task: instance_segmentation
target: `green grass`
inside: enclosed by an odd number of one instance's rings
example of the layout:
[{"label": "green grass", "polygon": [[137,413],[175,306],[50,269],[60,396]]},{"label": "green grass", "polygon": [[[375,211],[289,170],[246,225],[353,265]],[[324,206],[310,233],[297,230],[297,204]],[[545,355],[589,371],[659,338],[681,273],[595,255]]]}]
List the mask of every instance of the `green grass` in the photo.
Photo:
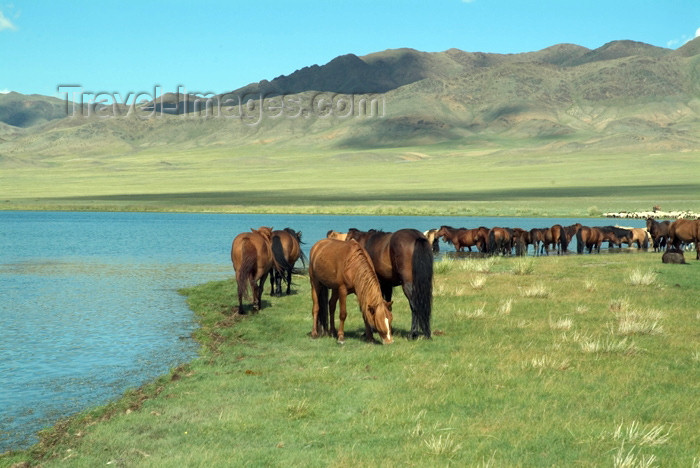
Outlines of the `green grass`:
[{"label": "green grass", "polygon": [[666,210],[700,210],[700,171],[695,163],[700,153],[686,152],[641,155],[630,153],[590,153],[510,152],[502,144],[494,146],[445,145],[364,150],[341,150],[337,148],[253,145],[236,148],[199,148],[176,151],[158,148],[108,156],[70,155],[0,160],[0,209],[11,209],[256,212],[261,213],[327,213],[396,215],[517,216],[550,217],[565,216],[586,217],[604,212],[650,210],[653,205],[660,205]]},{"label": "green grass", "polygon": [[[344,346],[331,338],[309,339],[311,299],[307,277],[296,276],[295,294],[281,298],[264,297],[265,307],[259,314],[242,317],[234,313],[235,285],[229,278],[183,290],[202,327],[195,334],[202,346],[199,358],[118,401],[61,424],[43,434],[42,442],[28,451],[0,457],[3,466],[22,461],[49,466],[378,466],[640,466],[651,461],[657,466],[696,466],[700,457],[699,409],[700,351],[697,338],[700,325],[697,303],[700,261],[686,266],[662,264],[657,253],[536,257],[524,267],[521,259],[507,258],[439,261],[436,268],[432,340],[407,341],[410,318],[406,299],[396,290],[394,306],[395,344],[383,346],[362,341],[363,323],[355,306],[350,306]],[[634,271],[652,272],[655,281],[630,282]],[[477,288],[471,286],[476,276],[488,278]],[[540,285],[548,294],[525,294]]]}]

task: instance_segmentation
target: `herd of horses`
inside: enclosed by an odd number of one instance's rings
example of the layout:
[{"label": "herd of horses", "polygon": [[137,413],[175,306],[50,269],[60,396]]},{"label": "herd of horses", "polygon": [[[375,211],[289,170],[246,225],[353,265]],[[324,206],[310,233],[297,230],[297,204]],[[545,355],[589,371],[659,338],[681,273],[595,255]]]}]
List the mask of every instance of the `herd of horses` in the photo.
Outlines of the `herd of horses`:
[{"label": "herd of horses", "polygon": [[[402,229],[395,232],[351,230],[341,240],[332,235],[333,231],[312,246],[308,260],[308,273],[311,286],[313,324],[311,336],[333,335],[342,343],[344,339],[344,324],[347,314],[346,299],[349,294],[356,294],[365,325],[366,339],[372,340],[374,330],[378,333],[383,343],[392,343],[392,288],[400,285],[409,302],[412,314],[411,337],[416,338],[420,335],[431,338],[430,322],[432,302],[433,258],[432,248],[424,234],[414,229]],[[290,229],[276,231],[268,226],[237,234],[232,243],[231,254],[238,290],[239,313],[244,313],[243,298],[251,290],[253,311],[260,311],[262,304],[262,292],[267,278],[271,273],[271,295],[281,295],[281,282],[285,280],[289,295],[293,268],[299,258],[306,264],[301,247],[301,233]],[[335,328],[335,309],[340,304],[338,329]]]},{"label": "herd of horses", "polygon": [[660,222],[650,218],[646,220],[647,228],[627,228],[615,226],[587,226],[577,223],[567,226],[556,224],[550,227],[526,230],[519,228],[505,228],[501,227],[455,228],[443,225],[438,229],[432,229],[424,233],[431,242],[436,253],[439,249],[439,240],[452,244],[457,252],[466,250],[471,252],[473,246],[480,253],[495,255],[526,255],[531,245],[535,255],[548,255],[552,250],[561,255],[567,252],[572,241],[576,238],[576,250],[578,254],[599,252],[603,243],[607,241],[609,248],[635,245],[639,249],[646,249],[652,246],[655,252],[670,248],[678,250],[694,243],[697,251],[696,257],[700,260],[700,247],[699,241],[700,220],[690,220],[680,219],[673,222],[667,221]]},{"label": "herd of horses", "polygon": [[[312,296],[312,337],[328,335],[337,337],[339,343],[344,342],[344,325],[347,315],[346,299],[351,293],[356,295],[364,322],[366,339],[372,341],[375,330],[383,343],[392,343],[392,295],[394,287],[400,286],[409,303],[412,319],[409,337],[414,339],[420,336],[431,337],[430,325],[432,304],[433,256],[439,249],[439,240],[451,243],[457,252],[474,247],[480,252],[493,255],[526,255],[531,244],[536,255],[549,254],[550,250],[564,254],[575,237],[577,242],[577,253],[599,252],[602,243],[607,241],[610,247],[636,244],[639,249],[653,247],[655,251],[681,250],[685,246],[695,243],[696,257],[700,261],[700,220],[683,220],[660,222],[650,218],[647,222],[647,228],[591,227],[578,223],[568,226],[554,225],[548,228],[522,229],[518,228],[482,227],[472,229],[444,226],[424,232],[413,229],[402,229],[392,232],[351,229],[344,233],[330,230],[326,237],[313,245],[307,260],[301,248],[301,232],[288,228],[281,230],[263,227],[238,234],[233,241],[230,253],[238,288],[239,313],[244,314],[243,298],[251,290],[253,312],[262,308],[262,294],[267,277],[271,278],[271,296],[282,296],[282,284],[286,282],[286,294],[290,294],[292,272],[297,261],[307,264]],[[339,303],[339,328],[335,328],[335,311]]]}]

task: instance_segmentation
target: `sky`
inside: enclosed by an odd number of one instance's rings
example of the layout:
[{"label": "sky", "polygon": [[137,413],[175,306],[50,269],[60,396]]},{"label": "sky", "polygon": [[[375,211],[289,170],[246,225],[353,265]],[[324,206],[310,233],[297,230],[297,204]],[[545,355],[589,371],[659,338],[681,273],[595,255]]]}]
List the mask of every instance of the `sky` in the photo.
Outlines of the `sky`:
[{"label": "sky", "polygon": [[324,64],[340,55],[350,53],[360,56],[389,49],[407,47],[431,53],[456,48],[471,52],[515,53],[534,51],[560,43],[572,43],[595,49],[610,41],[628,39],[673,49],[700,35],[700,0],[361,0],[258,0],[254,1],[64,0],[0,0],[0,90],[63,97],[66,85],[75,85],[85,92],[127,93],[152,92],[157,86],[161,93],[183,91],[202,93],[224,93],[263,79],[269,80],[307,66]]}]

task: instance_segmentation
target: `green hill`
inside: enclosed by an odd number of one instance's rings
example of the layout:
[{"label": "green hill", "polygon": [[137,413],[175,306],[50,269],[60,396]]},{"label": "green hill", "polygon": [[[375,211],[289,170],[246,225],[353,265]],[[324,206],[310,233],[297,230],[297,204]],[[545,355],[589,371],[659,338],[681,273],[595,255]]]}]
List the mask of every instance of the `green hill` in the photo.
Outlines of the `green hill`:
[{"label": "green hill", "polygon": [[66,117],[65,102],[59,99],[38,95],[25,95],[11,91],[10,93],[0,94],[0,122],[13,127],[24,128],[35,126],[54,120]]},{"label": "green hill", "polygon": [[[695,160],[700,143],[700,39],[694,39],[675,51],[632,41],[614,41],[594,50],[571,44],[560,44],[537,51],[519,54],[494,54],[456,50],[430,53],[407,49],[387,50],[360,57],[349,54],[272,79],[260,81],[209,99],[169,94],[128,114],[128,109],[104,107],[98,116],[65,116],[65,101],[35,96],[0,95],[0,164],[6,199],[74,194],[228,191],[230,179],[246,174],[245,190],[260,184],[260,180],[280,171],[276,184],[289,184],[280,175],[299,171],[295,184],[300,190],[318,176],[318,168],[360,170],[351,164],[402,162],[436,165],[427,172],[404,171],[405,181],[420,180],[425,193],[444,179],[453,181],[452,165],[474,167],[475,156],[488,171],[481,174],[484,189],[514,184],[499,171],[516,164],[525,170],[520,188],[534,188],[538,183],[615,184],[633,167],[637,184],[688,183],[698,175]],[[601,158],[615,162],[596,168],[596,176],[580,178],[579,157]],[[674,158],[671,164],[639,166],[639,157]],[[339,174],[325,181],[331,188],[350,184],[352,180]],[[396,178],[401,173],[392,167],[389,171]]]}]

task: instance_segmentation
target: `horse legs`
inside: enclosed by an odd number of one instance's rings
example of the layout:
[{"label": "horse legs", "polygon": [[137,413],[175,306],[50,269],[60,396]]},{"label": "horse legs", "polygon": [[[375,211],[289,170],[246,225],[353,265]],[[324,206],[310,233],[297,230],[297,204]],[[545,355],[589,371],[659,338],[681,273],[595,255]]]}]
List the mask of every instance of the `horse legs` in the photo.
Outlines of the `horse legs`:
[{"label": "horse legs", "polygon": [[420,329],[420,325],[418,321],[417,315],[414,311],[415,307],[414,305],[413,290],[413,283],[406,282],[402,284],[403,292],[407,299],[408,299],[412,317],[411,326],[410,339],[415,340],[421,333]]},{"label": "horse legs", "polygon": [[238,313],[240,314],[244,314],[243,301],[243,289],[239,287],[237,293],[238,294],[239,308]]},{"label": "horse legs", "polygon": [[[293,270],[289,269],[286,271],[287,277],[287,286],[286,295],[290,295],[291,293],[291,285],[292,271]],[[280,283],[280,287],[281,289],[281,285]],[[280,288],[280,292],[281,294],[281,290]]]},{"label": "horse legs", "polygon": [[251,287],[253,294],[253,311],[256,312],[261,309],[261,301],[262,291],[266,279],[266,275],[260,279],[258,283],[253,277],[251,280]]},{"label": "horse legs", "polygon": [[[337,296],[340,303],[339,324],[337,335],[337,341],[340,345],[344,343],[344,323],[347,316],[346,304],[347,290],[342,286],[337,289]],[[335,290],[333,296],[336,296],[336,292]]]},{"label": "horse legs", "polygon": [[318,318],[320,306],[319,299],[319,295],[316,288],[323,287],[312,283],[311,287],[312,303],[312,329],[311,334],[312,338],[316,338],[319,336],[318,329]]},{"label": "horse legs", "polygon": [[335,312],[337,304],[339,297],[339,291],[334,289],[329,300],[328,307],[330,318],[330,328],[329,333],[333,336],[337,336],[337,331],[335,327]]},{"label": "horse legs", "polygon": [[270,292],[270,296],[274,296],[275,292],[275,275],[274,270],[273,272],[270,276],[270,285],[271,287]]}]

